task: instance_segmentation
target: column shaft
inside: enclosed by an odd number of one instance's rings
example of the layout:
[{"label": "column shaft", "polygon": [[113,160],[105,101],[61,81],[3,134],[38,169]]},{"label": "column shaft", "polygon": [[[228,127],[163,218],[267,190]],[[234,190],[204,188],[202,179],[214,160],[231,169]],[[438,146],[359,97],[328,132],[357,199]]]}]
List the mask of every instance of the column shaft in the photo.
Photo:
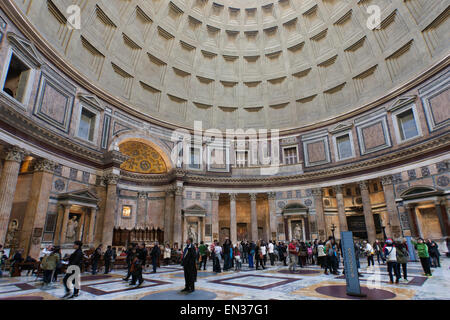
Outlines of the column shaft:
[{"label": "column shaft", "polygon": [[323,201],[323,193],[321,188],[316,188],[318,189],[313,189],[312,192],[313,193],[315,206],[317,223],[317,227],[319,239],[324,240],[326,240],[327,234],[327,230],[325,218],[324,214]]},{"label": "column shaft", "polygon": [[211,193],[211,204],[212,224],[212,241],[217,240],[219,240],[219,199],[220,195],[217,193]]},{"label": "column shaft", "polygon": [[270,237],[267,239],[278,240],[277,230],[276,221],[276,194],[275,192],[271,192],[269,193],[268,194],[269,214],[269,226],[270,234],[269,232]]},{"label": "column shaft", "polygon": [[233,194],[230,194],[230,240],[234,245],[237,241],[237,229],[236,210],[236,194],[231,193]]},{"label": "column shaft", "polygon": [[366,227],[368,238],[368,240],[371,244],[375,242],[376,238],[376,232],[374,220],[372,212],[372,210],[369,191],[368,187],[368,183],[365,181],[360,181],[359,186],[361,191],[361,195],[363,204],[363,209]]},{"label": "column shaft", "polygon": [[95,222],[96,218],[97,209],[95,209],[91,208],[90,211],[89,228],[89,232],[88,243],[91,245],[95,244],[94,243]]},{"label": "column shaft", "polygon": [[251,202],[251,240],[256,242],[258,240],[258,226],[257,207],[256,201],[257,195],[255,194],[250,194]]},{"label": "column shaft", "polygon": [[170,189],[166,190],[165,205],[164,227],[164,242],[167,243],[167,242],[171,243],[173,239],[173,223],[174,201],[174,190]]},{"label": "column shaft", "polygon": [[397,205],[396,205],[394,193],[393,180],[392,176],[386,176],[382,178],[382,183],[384,194],[387,212],[388,212],[389,224],[388,222],[390,236],[394,238],[398,238],[402,235],[401,231],[400,222]]},{"label": "column shaft", "polygon": [[335,188],[337,203],[338,208],[339,228],[340,231],[348,231],[347,219],[345,209],[345,205],[343,193],[342,188],[342,186],[336,186]]},{"label": "column shaft", "polygon": [[182,240],[182,217],[181,213],[182,207],[183,187],[177,187],[176,191],[175,192],[175,199],[174,224],[173,241],[174,243],[178,243],[178,248],[182,248],[183,245]]},{"label": "column shaft", "polygon": [[2,170],[2,174],[0,180],[0,243],[4,245],[10,218],[17,182],[21,162],[24,156],[24,151],[16,147],[14,147],[8,151]]},{"label": "column shaft", "polygon": [[107,186],[106,203],[103,223],[102,242],[104,246],[112,245],[114,226],[115,228],[115,217],[117,210],[117,186],[119,179],[119,175],[111,173],[105,176],[105,182]]}]

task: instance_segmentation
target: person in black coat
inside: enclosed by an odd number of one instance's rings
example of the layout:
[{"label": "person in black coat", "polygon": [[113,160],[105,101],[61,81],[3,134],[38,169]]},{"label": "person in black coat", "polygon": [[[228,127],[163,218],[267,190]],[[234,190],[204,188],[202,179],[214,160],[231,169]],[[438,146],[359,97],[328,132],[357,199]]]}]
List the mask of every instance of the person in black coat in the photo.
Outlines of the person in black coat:
[{"label": "person in black coat", "polygon": [[[74,243],[74,247],[75,251],[70,255],[69,259],[68,266],[78,266],[79,270],[79,272],[78,277],[81,273],[81,265],[83,261],[83,253],[81,249],[82,245],[82,241],[75,241]],[[72,296],[70,296],[70,290],[68,287],[68,283],[69,277],[75,273],[73,270],[71,274],[67,273],[66,274],[63,280],[64,285],[66,292],[66,293],[63,298],[67,298],[68,297],[73,298],[78,296],[79,294],[79,288],[74,287],[74,292]],[[75,284],[75,279],[73,279],[71,283]]]},{"label": "person in black coat", "polygon": [[99,261],[101,256],[101,251],[102,245],[100,244],[96,249],[92,255],[91,260],[92,258],[92,275],[93,275],[97,274],[98,264]]},{"label": "person in black coat", "polygon": [[146,249],[144,252],[145,247],[140,246],[142,247],[136,248],[135,246],[132,251],[132,265],[130,271],[131,271],[132,279],[130,285],[135,285],[138,280],[138,284],[137,287],[141,286],[144,281],[143,278],[142,273],[143,269],[142,267],[146,258],[147,254]]},{"label": "person in black coat", "polygon": [[104,254],[105,267],[105,271],[104,274],[108,274],[110,270],[110,265],[113,254],[113,252],[110,245],[109,247],[108,245],[107,249]]},{"label": "person in black coat", "polygon": [[130,244],[129,243],[128,248],[126,251],[126,255],[127,271],[127,276],[124,278],[123,279],[124,281],[128,281],[131,275],[131,271],[130,271],[132,263],[132,250],[134,246],[135,248],[135,244]]},{"label": "person in black coat", "polygon": [[183,252],[182,265],[184,267],[185,287],[181,292],[186,292],[191,293],[195,291],[195,280],[197,276],[196,257],[196,252],[193,243],[193,239],[189,238],[186,242],[187,245]]},{"label": "person in black coat", "polygon": [[161,251],[159,247],[159,243],[157,242],[155,242],[155,243],[150,254],[150,255],[152,262],[153,269],[152,273],[156,273],[158,257],[159,258],[161,254]]}]

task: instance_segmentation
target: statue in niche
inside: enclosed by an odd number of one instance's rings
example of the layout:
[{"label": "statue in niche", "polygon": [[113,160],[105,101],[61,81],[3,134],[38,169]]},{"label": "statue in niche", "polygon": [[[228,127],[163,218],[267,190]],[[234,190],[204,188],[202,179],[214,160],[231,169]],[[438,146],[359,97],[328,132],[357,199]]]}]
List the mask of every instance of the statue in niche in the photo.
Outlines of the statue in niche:
[{"label": "statue in niche", "polygon": [[17,233],[19,229],[18,221],[17,219],[13,219],[10,223],[8,228],[8,232],[6,236],[6,246],[14,246],[17,239],[16,240]]},{"label": "statue in niche", "polygon": [[294,239],[302,240],[303,239],[302,234],[302,229],[299,223],[296,223],[294,227],[293,232]]},{"label": "statue in niche", "polygon": [[188,238],[192,238],[194,241],[194,243],[197,242],[197,235],[196,228],[196,224],[189,224],[188,227]]},{"label": "statue in niche", "polygon": [[67,225],[67,227],[66,238],[67,242],[71,242],[77,240],[75,239],[77,230],[78,224],[77,216],[74,215],[69,221]]}]

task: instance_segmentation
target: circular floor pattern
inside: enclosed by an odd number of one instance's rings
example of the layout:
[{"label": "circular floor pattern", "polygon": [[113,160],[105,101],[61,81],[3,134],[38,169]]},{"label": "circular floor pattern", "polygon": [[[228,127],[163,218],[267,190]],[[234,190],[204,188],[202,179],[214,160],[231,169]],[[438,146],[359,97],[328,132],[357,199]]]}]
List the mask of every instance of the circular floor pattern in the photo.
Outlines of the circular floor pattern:
[{"label": "circular floor pattern", "polygon": [[207,291],[201,290],[197,290],[192,293],[183,293],[179,291],[170,291],[160,292],[148,295],[139,300],[211,300],[216,298],[217,296],[215,293]]},{"label": "circular floor pattern", "polygon": [[355,299],[372,300],[384,300],[396,298],[396,294],[386,290],[378,289],[370,289],[366,287],[361,287],[362,294],[366,294],[366,297],[356,297],[350,296],[346,294],[346,285],[332,285],[330,286],[325,286],[317,288],[316,291],[321,294],[337,298]]},{"label": "circular floor pattern", "polygon": [[292,271],[288,270],[279,270],[278,273],[289,274],[298,274],[302,275],[309,274],[319,274],[322,272],[314,270],[309,270],[301,269],[299,270]]}]

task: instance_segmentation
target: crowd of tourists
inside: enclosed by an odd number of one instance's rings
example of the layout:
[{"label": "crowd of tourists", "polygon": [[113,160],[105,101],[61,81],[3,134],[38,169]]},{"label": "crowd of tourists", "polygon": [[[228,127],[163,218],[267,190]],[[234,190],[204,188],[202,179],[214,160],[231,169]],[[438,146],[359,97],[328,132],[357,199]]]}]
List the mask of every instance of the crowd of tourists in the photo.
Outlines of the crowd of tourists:
[{"label": "crowd of tourists", "polygon": [[[185,269],[186,288],[182,291],[193,292],[198,270],[206,270],[208,261],[212,261],[212,271],[216,273],[235,271],[240,271],[246,264],[249,269],[262,270],[275,265],[288,266],[289,271],[295,273],[297,268],[303,268],[307,266],[319,265],[325,274],[338,275],[341,264],[343,270],[343,255],[340,242],[331,237],[327,240],[301,241],[294,239],[287,243],[282,241],[242,241],[233,243],[227,238],[221,245],[217,239],[210,245],[203,242],[195,243],[190,238],[182,248],[172,247],[168,244],[160,247],[157,241],[151,247],[147,248],[145,243],[131,243],[117,253],[116,248],[107,245],[104,252],[101,244],[96,249],[81,251],[82,244],[79,240],[74,243],[75,251],[62,257],[61,248],[57,246],[49,246],[43,249],[40,255],[40,268],[43,273],[43,287],[48,286],[52,281],[56,283],[58,275],[64,273],[63,269],[73,265],[79,266],[82,270],[86,270],[84,263],[88,262],[92,275],[98,274],[99,262],[103,262],[105,275],[111,271],[118,256],[122,256],[126,263],[127,273],[123,280],[128,281],[130,285],[140,287],[144,281],[142,274],[150,260],[152,267],[152,273],[156,273],[161,261],[166,265],[175,263],[183,265]],[[407,266],[411,250],[415,249],[420,260],[425,276],[432,276],[431,268],[441,268],[439,248],[436,242],[420,238],[412,242],[413,248],[409,248],[405,239],[388,239],[384,242],[377,240],[372,244],[366,241],[355,241],[354,245],[358,274],[362,276],[360,272],[360,259],[367,259],[367,269],[374,268],[376,258],[378,265],[386,265],[390,283],[408,281],[407,272]],[[0,244],[0,277],[8,260],[12,276],[15,265],[26,262],[32,263],[37,261],[29,257],[23,259],[23,250],[19,249],[9,258]],[[75,288],[72,296],[67,284],[70,274],[66,273],[63,282],[66,289],[66,297],[77,297],[79,291]],[[36,272],[33,267],[32,274]]]}]

